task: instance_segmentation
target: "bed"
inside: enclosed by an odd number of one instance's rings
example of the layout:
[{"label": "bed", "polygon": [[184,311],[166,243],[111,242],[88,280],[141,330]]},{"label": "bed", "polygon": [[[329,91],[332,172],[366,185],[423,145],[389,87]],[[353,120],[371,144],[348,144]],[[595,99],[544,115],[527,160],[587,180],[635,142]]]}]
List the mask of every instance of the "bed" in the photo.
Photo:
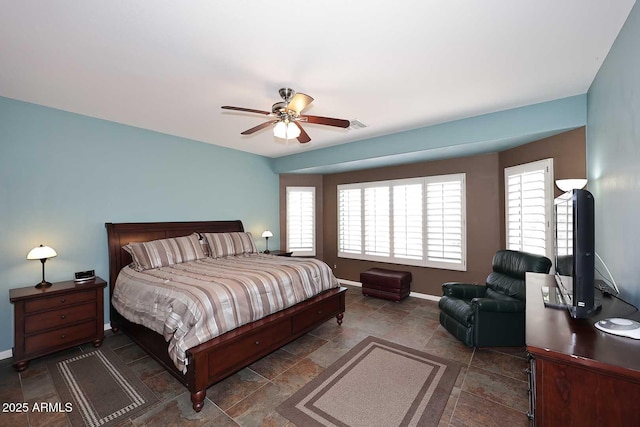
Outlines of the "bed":
[{"label": "bed", "polygon": [[187,350],[186,355],[188,363],[184,371],[177,367],[168,352],[169,345],[162,334],[126,319],[115,309],[112,302],[117,278],[122,269],[132,263],[132,256],[122,247],[133,242],[146,242],[154,240],[185,236],[195,233],[227,233],[244,231],[242,221],[230,221],[170,222],[142,223],[106,223],[108,238],[109,262],[110,316],[113,333],[123,332],[190,390],[193,409],[198,412],[203,408],[207,388],[212,385],[308,332],[335,316],[341,326],[345,307],[345,288],[341,287],[330,289],[292,306],[229,331]]}]

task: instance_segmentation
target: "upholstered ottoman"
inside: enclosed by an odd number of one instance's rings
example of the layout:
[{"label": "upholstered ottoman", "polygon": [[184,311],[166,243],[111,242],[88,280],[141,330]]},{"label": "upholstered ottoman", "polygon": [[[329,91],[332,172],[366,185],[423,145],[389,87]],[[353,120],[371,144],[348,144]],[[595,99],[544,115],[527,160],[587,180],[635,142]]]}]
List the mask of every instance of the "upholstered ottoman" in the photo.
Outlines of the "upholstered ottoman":
[{"label": "upholstered ottoman", "polygon": [[410,272],[388,270],[377,268],[372,268],[360,274],[360,281],[362,284],[362,291],[363,295],[376,297],[395,301],[399,301],[405,298],[409,295],[412,276]]}]

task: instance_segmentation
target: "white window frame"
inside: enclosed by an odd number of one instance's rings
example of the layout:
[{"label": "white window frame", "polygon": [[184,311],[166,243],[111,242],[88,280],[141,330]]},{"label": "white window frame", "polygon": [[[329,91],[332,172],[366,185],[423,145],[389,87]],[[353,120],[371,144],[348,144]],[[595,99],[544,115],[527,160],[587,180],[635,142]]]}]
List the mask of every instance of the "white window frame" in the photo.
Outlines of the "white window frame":
[{"label": "white window frame", "polygon": [[[425,246],[425,253],[427,257],[427,265],[434,268],[449,269],[453,270],[466,271],[466,195],[466,176],[463,172],[462,174],[454,174],[429,177],[425,178],[426,183],[443,183],[460,182],[461,198],[460,203],[461,217],[459,225],[461,230],[461,245],[460,249],[461,253],[461,259],[459,263],[452,260],[448,262],[429,258],[428,251],[428,246],[429,232],[428,227],[425,231],[428,240],[424,242]],[[425,226],[428,225],[428,218],[425,218]],[[425,194],[425,212],[427,202]]]},{"label": "white window frame", "polygon": [[[396,200],[396,190],[403,188],[410,187],[420,186],[418,194],[413,194],[414,200],[410,196],[404,204],[395,203],[391,208],[391,215],[393,215],[392,227],[393,251],[393,257],[398,260],[407,260],[419,261],[424,259],[425,253],[425,213],[425,196],[424,198],[425,189],[424,178],[406,179],[395,181],[392,189],[393,193],[394,203]],[[407,203],[414,202],[414,206],[419,207],[420,212],[411,212]],[[412,244],[411,241],[419,239],[421,244]],[[398,193],[400,200],[408,195],[403,194]],[[414,228],[418,228],[414,232],[410,231]],[[418,217],[412,220],[411,216]]]},{"label": "white window frame", "polygon": [[[285,203],[286,207],[286,248],[287,252],[292,252],[293,256],[316,256],[316,217],[316,191],[315,187],[308,187],[286,186],[286,199]],[[291,224],[290,219],[293,214],[290,210],[289,201],[293,192],[302,193],[311,193],[311,206],[309,210],[312,214],[309,221],[307,221],[309,218],[300,219],[301,223],[300,226],[306,226],[310,228],[312,239],[311,249],[305,250],[301,250],[291,245],[291,239],[293,235],[290,229]]]},{"label": "white window frame", "polygon": [[[466,174],[456,174],[382,181],[337,185],[337,191],[338,257],[382,262],[396,264],[409,265],[461,271],[466,271]],[[461,182],[461,259],[459,263],[429,260],[427,250],[428,237],[427,232],[427,203],[426,194],[427,184],[431,182],[449,182],[456,181]],[[412,185],[417,184],[422,185],[422,259],[416,259],[399,255],[394,251],[394,225],[393,190],[394,186]],[[388,186],[390,195],[389,208],[389,252],[388,256],[372,255],[366,253],[365,216],[365,190],[372,187]],[[360,190],[360,212],[359,230],[352,230],[351,236],[360,236],[361,242],[359,252],[354,246],[348,251],[343,250],[341,237],[344,233],[341,217],[341,190]]]},{"label": "white window frame", "polygon": [[553,229],[554,189],[553,158],[550,158],[511,167],[504,169],[505,203],[505,245],[507,249],[518,250],[523,250],[524,245],[510,241],[510,231],[509,227],[510,223],[509,184],[509,178],[513,176],[522,175],[539,171],[544,171],[544,208],[545,216],[544,223],[545,231],[544,236],[545,243],[544,254],[548,259],[553,259],[554,243]]},{"label": "white window frame", "polygon": [[[337,240],[338,244],[338,256],[343,253],[343,257],[351,257],[346,254],[360,254],[363,250],[363,234],[362,202],[363,204],[361,186],[358,184],[347,184],[338,186],[337,197],[337,211],[338,236]],[[350,232],[342,231],[349,228],[350,223],[345,225],[341,218],[341,199],[341,189],[346,191],[351,189],[354,195],[357,195],[359,206],[359,212],[348,217],[349,223],[354,222],[353,226]],[[341,247],[343,233],[347,238],[345,245]],[[355,202],[355,198],[350,202]]]}]

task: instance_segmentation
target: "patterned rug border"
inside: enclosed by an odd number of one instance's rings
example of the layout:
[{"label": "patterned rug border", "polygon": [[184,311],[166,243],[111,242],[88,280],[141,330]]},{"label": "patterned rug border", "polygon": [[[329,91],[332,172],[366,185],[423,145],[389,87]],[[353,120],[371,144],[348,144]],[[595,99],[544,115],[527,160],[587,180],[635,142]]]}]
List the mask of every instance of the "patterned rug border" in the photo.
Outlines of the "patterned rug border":
[{"label": "patterned rug border", "polygon": [[[321,422],[309,416],[296,407],[305,399],[313,393],[320,389],[324,384],[326,389],[331,388],[339,379],[331,380],[329,387],[325,384],[357,356],[358,360],[351,363],[355,367],[366,355],[359,354],[372,345],[393,349],[446,366],[436,383],[434,395],[436,398],[429,401],[420,413],[419,421],[410,425],[423,426],[438,425],[441,418],[462,366],[459,362],[450,360],[379,338],[372,336],[368,336],[333,363],[315,378],[301,388],[276,408],[277,412],[297,425],[312,426],[345,426],[347,425],[335,419],[328,420]],[[411,408],[416,412],[415,403]]]},{"label": "patterned rug border", "polygon": [[[120,423],[160,401],[157,397],[109,347],[103,346],[93,350],[59,358],[46,364],[62,405],[68,402],[72,403],[72,410],[66,414],[72,426],[77,427],[88,427],[109,426]],[[97,420],[90,412],[94,410],[92,402],[93,399],[100,399],[103,395],[92,397],[78,394],[79,384],[75,383],[76,391],[70,389],[69,382],[75,380],[69,377],[69,372],[63,375],[61,366],[87,357],[95,357],[100,360],[106,372],[118,383],[124,392],[134,399],[133,403],[106,417]],[[116,373],[110,373],[107,367],[111,368]],[[80,398],[84,402],[79,402]]]}]

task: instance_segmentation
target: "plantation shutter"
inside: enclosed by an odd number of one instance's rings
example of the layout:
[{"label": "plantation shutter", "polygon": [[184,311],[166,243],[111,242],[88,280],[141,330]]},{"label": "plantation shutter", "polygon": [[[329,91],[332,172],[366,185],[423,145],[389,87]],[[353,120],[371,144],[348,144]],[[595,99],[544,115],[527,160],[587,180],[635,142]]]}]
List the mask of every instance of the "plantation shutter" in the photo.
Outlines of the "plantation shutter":
[{"label": "plantation shutter", "polygon": [[315,187],[287,187],[287,204],[286,208],[287,220],[287,251],[293,252],[293,256],[315,256],[316,251],[315,246]]},{"label": "plantation shutter", "polygon": [[553,167],[552,158],[505,169],[505,201],[506,245],[507,249],[531,253],[551,257],[552,247],[551,222],[551,210],[553,206],[553,182],[552,173]]},{"label": "plantation shutter", "polygon": [[421,182],[413,184],[393,185],[393,256],[397,258],[402,258],[419,260],[423,260],[423,186]]},{"label": "plantation shutter", "polygon": [[[557,256],[565,256],[573,254],[573,210],[571,206],[565,203],[556,205],[556,228]],[[566,275],[571,275],[571,273],[563,273]]]},{"label": "plantation shutter", "polygon": [[338,256],[345,258],[466,271],[465,174],[446,175],[338,185]]},{"label": "plantation shutter", "polygon": [[464,266],[466,252],[464,236],[466,232],[464,221],[465,212],[465,186],[463,173],[446,177],[437,177],[437,181],[427,180],[426,194],[427,260],[432,263],[439,264],[459,264]]},{"label": "plantation shutter", "polygon": [[338,254],[362,254],[362,192],[361,188],[347,188],[338,189],[338,222],[339,226],[338,237]]},{"label": "plantation shutter", "polygon": [[376,256],[390,256],[390,190],[388,185],[384,186],[370,187],[365,187],[364,192],[364,220],[365,254]]}]

